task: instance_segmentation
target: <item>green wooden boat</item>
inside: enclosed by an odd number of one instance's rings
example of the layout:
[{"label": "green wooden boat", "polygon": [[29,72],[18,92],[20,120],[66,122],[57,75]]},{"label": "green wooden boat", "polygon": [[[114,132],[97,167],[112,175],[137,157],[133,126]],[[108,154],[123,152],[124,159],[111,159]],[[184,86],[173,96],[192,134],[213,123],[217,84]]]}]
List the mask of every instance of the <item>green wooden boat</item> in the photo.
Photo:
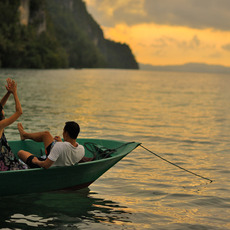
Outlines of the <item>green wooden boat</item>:
[{"label": "green wooden boat", "polygon": [[[16,195],[20,194],[35,193],[68,189],[79,189],[87,187],[129,153],[141,144],[140,143],[134,142],[125,142],[112,140],[96,139],[78,139],[78,143],[84,145],[86,150],[86,157],[94,157],[94,161],[89,161],[77,164],[73,166],[57,167],[52,167],[48,169],[31,169],[11,171],[4,171],[0,172],[0,195],[3,196]],[[37,156],[41,156],[45,154],[45,150],[43,144],[28,140],[24,141],[8,141],[11,147],[14,154],[15,154],[21,149],[31,152]]]}]

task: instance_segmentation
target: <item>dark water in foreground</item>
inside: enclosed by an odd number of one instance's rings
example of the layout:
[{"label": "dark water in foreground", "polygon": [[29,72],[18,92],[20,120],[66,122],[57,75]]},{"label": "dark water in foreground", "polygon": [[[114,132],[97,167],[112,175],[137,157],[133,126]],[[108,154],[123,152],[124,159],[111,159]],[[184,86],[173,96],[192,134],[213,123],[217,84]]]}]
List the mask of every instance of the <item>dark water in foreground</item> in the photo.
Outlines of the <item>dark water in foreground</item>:
[{"label": "dark water in foreground", "polygon": [[[65,120],[74,120],[80,123],[82,130],[80,138],[100,138],[142,142],[144,146],[179,165],[208,178],[213,179],[213,183],[204,180],[182,171],[162,161],[140,147],[132,152],[87,189],[68,193],[56,192],[0,198],[0,229],[183,229],[230,229],[230,172],[229,168],[230,162],[230,76],[226,75],[183,73],[106,70],[0,70],[1,97],[4,93],[4,79],[10,76],[14,76],[18,83],[18,88],[24,114],[19,120],[28,131],[48,130],[54,135],[61,135]],[[16,123],[4,130],[9,140],[19,139]],[[13,114],[14,105],[12,97],[5,108],[6,116]]]}]

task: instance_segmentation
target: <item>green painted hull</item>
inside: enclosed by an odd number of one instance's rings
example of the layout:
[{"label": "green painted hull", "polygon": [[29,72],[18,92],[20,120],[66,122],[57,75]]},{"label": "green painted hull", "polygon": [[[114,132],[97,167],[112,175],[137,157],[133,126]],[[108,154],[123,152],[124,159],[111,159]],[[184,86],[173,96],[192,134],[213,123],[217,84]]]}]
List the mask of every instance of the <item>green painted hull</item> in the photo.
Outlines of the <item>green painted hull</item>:
[{"label": "green painted hull", "polygon": [[[78,143],[83,144],[86,142],[90,142],[101,145],[107,148],[114,149],[118,148],[115,152],[111,154],[111,157],[103,159],[91,161],[91,162],[80,163],[73,166],[61,167],[52,167],[48,169],[32,169],[0,172],[0,195],[3,196],[15,195],[19,194],[34,193],[67,189],[80,189],[88,186],[96,180],[109,169],[139,145],[141,143],[134,142],[123,145],[127,142],[97,139],[78,139]],[[38,143],[31,141],[10,141],[9,143],[12,149],[15,154],[21,149],[31,152],[39,156],[44,154],[44,147],[42,143]],[[91,153],[86,150],[86,156],[90,157]]]}]

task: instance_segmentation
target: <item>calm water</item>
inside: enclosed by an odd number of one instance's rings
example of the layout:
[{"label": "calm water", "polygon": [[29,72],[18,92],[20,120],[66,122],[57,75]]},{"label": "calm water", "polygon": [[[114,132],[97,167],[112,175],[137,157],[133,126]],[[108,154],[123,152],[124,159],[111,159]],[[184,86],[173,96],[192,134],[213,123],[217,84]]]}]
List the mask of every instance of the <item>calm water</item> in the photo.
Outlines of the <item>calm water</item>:
[{"label": "calm water", "polygon": [[[226,75],[137,71],[105,70],[0,70],[0,79],[1,97],[4,93],[4,79],[10,76],[14,77],[18,83],[18,89],[24,113],[20,119],[26,130],[31,131],[49,130],[53,135],[61,135],[64,122],[68,120],[76,120],[81,126],[80,138],[102,138],[142,142],[145,147],[177,164],[215,181],[211,183],[180,170],[166,163],[140,147],[135,150],[105,174],[87,189],[69,193],[46,193],[0,198],[1,209],[0,214],[0,229],[183,229],[230,229],[230,89],[230,76]],[[4,130],[9,140],[19,139],[16,123]],[[5,108],[6,116],[12,115],[14,108],[12,97]]]}]

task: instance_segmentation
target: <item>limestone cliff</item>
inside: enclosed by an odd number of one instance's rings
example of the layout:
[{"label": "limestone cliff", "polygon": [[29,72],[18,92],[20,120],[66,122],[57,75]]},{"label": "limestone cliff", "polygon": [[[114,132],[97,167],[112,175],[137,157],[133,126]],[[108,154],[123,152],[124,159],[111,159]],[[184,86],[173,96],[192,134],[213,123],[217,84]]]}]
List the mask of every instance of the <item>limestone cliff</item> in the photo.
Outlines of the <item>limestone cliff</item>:
[{"label": "limestone cliff", "polygon": [[[99,50],[105,60],[105,67],[114,68],[119,68],[138,69],[138,65],[133,55],[131,50],[127,44],[118,43],[105,39],[102,30],[98,24],[93,18],[87,11],[85,3],[81,0],[50,0],[47,1],[48,11],[50,14],[54,23],[54,27],[59,31],[58,27],[60,26],[60,23],[68,23],[68,21],[74,21],[73,25],[79,28],[87,37]],[[69,15],[65,19],[64,17],[62,22],[56,18],[63,14],[64,11]],[[59,39],[62,40],[62,38]]]},{"label": "limestone cliff", "polygon": [[20,16],[20,24],[23,25],[28,26],[29,22],[29,15],[30,11],[29,8],[30,0],[20,0],[19,12]]},{"label": "limestone cliff", "polygon": [[87,11],[85,4],[82,0],[11,0],[9,1],[0,1],[0,67],[9,68],[66,68],[70,67],[79,68],[121,68],[138,69],[138,65],[133,55],[131,50],[127,44],[121,44],[105,39],[101,28]]}]

